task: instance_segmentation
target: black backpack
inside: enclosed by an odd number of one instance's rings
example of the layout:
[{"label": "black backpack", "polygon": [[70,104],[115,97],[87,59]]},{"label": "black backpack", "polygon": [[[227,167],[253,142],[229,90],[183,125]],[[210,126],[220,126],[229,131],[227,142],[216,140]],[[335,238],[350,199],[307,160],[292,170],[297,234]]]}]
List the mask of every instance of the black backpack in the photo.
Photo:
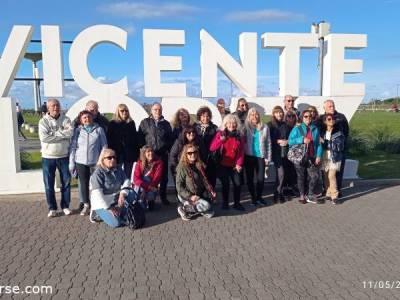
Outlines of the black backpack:
[{"label": "black backpack", "polygon": [[126,224],[131,230],[142,228],[144,225],[146,220],[145,215],[145,210],[142,205],[139,201],[139,198],[135,191],[131,191],[136,194],[133,201],[129,201],[128,199],[125,200],[126,214]]}]

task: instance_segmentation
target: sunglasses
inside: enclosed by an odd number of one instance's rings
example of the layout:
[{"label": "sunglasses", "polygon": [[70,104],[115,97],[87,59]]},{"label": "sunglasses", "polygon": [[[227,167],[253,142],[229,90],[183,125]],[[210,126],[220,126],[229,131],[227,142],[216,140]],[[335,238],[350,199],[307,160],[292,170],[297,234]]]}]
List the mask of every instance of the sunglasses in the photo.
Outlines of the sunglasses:
[{"label": "sunglasses", "polygon": [[196,151],[192,151],[194,152],[187,152],[187,156],[188,154],[189,156],[199,153]]},{"label": "sunglasses", "polygon": [[294,102],[294,100],[285,100],[288,102]]},{"label": "sunglasses", "polygon": [[308,115],[304,115],[303,118],[310,118],[312,116]]},{"label": "sunglasses", "polygon": [[114,160],[117,158],[114,156],[108,156],[106,157],[103,158],[109,160],[115,159]]},{"label": "sunglasses", "polygon": [[129,110],[125,109],[121,109],[123,110],[118,110],[122,113],[125,112],[129,112]]},{"label": "sunglasses", "polygon": [[334,121],[334,119],[332,118],[327,118],[326,121]]}]

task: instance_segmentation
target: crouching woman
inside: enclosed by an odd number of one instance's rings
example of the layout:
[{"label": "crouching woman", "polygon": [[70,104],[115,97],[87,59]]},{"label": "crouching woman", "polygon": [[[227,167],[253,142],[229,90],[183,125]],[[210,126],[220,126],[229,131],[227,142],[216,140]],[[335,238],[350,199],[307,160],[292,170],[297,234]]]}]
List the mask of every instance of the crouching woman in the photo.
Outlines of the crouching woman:
[{"label": "crouching woman", "polygon": [[194,216],[200,214],[208,218],[212,217],[214,213],[211,209],[210,201],[216,197],[216,194],[206,177],[204,165],[199,156],[199,152],[198,147],[192,144],[189,144],[184,146],[180,160],[177,168],[176,185],[179,200],[183,205],[178,207],[178,212],[182,219],[186,221],[190,220]]},{"label": "crouching woman", "polygon": [[91,201],[91,206],[90,221],[94,222],[96,218],[99,218],[111,227],[115,228],[125,224],[126,215],[125,200],[133,200],[134,192],[129,189],[131,185],[130,181],[121,167],[117,165],[116,154],[112,149],[105,148],[101,151],[97,165],[90,179]]}]

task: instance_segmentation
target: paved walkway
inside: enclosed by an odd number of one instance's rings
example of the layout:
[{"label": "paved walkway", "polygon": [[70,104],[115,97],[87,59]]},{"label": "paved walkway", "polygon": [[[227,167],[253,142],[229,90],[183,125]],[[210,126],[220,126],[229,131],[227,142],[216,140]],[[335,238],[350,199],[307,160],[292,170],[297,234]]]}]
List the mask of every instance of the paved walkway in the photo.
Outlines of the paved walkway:
[{"label": "paved walkway", "polygon": [[[174,207],[157,206],[157,211],[147,214],[148,220],[146,228],[133,232],[126,228],[111,230],[103,224],[91,224],[86,217],[76,215],[47,219],[44,195],[0,196],[0,260],[0,285],[52,285],[54,299],[204,299],[400,299],[400,214],[399,185],[375,182],[356,182],[355,187],[344,190],[347,199],[342,205],[334,206],[329,203],[321,205],[301,205],[294,201],[253,210],[246,202],[247,213],[240,214],[230,211],[222,213],[219,209],[215,218],[208,220],[201,218],[188,222],[178,219]],[[391,287],[379,289],[379,281],[388,281]],[[23,299],[27,294],[12,297],[16,299]],[[76,190],[73,203],[76,208]]]}]

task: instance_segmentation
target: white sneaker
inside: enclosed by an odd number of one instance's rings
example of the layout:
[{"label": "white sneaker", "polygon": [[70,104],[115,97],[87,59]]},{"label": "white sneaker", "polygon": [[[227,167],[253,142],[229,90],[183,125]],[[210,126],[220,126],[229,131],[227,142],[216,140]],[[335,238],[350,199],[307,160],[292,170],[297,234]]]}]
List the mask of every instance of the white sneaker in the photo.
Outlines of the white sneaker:
[{"label": "white sneaker", "polygon": [[68,208],[64,208],[63,211],[65,215],[69,215],[73,212]]},{"label": "white sneaker", "polygon": [[89,204],[85,203],[80,213],[81,217],[82,216],[88,215],[90,211],[90,207]]},{"label": "white sneaker", "polygon": [[50,218],[55,217],[57,216],[57,212],[54,210],[50,210],[48,213],[48,217]]},{"label": "white sneaker", "polygon": [[182,206],[178,206],[177,210],[179,214],[180,215],[182,220],[186,221],[190,221],[190,219],[186,213],[183,207]]}]

